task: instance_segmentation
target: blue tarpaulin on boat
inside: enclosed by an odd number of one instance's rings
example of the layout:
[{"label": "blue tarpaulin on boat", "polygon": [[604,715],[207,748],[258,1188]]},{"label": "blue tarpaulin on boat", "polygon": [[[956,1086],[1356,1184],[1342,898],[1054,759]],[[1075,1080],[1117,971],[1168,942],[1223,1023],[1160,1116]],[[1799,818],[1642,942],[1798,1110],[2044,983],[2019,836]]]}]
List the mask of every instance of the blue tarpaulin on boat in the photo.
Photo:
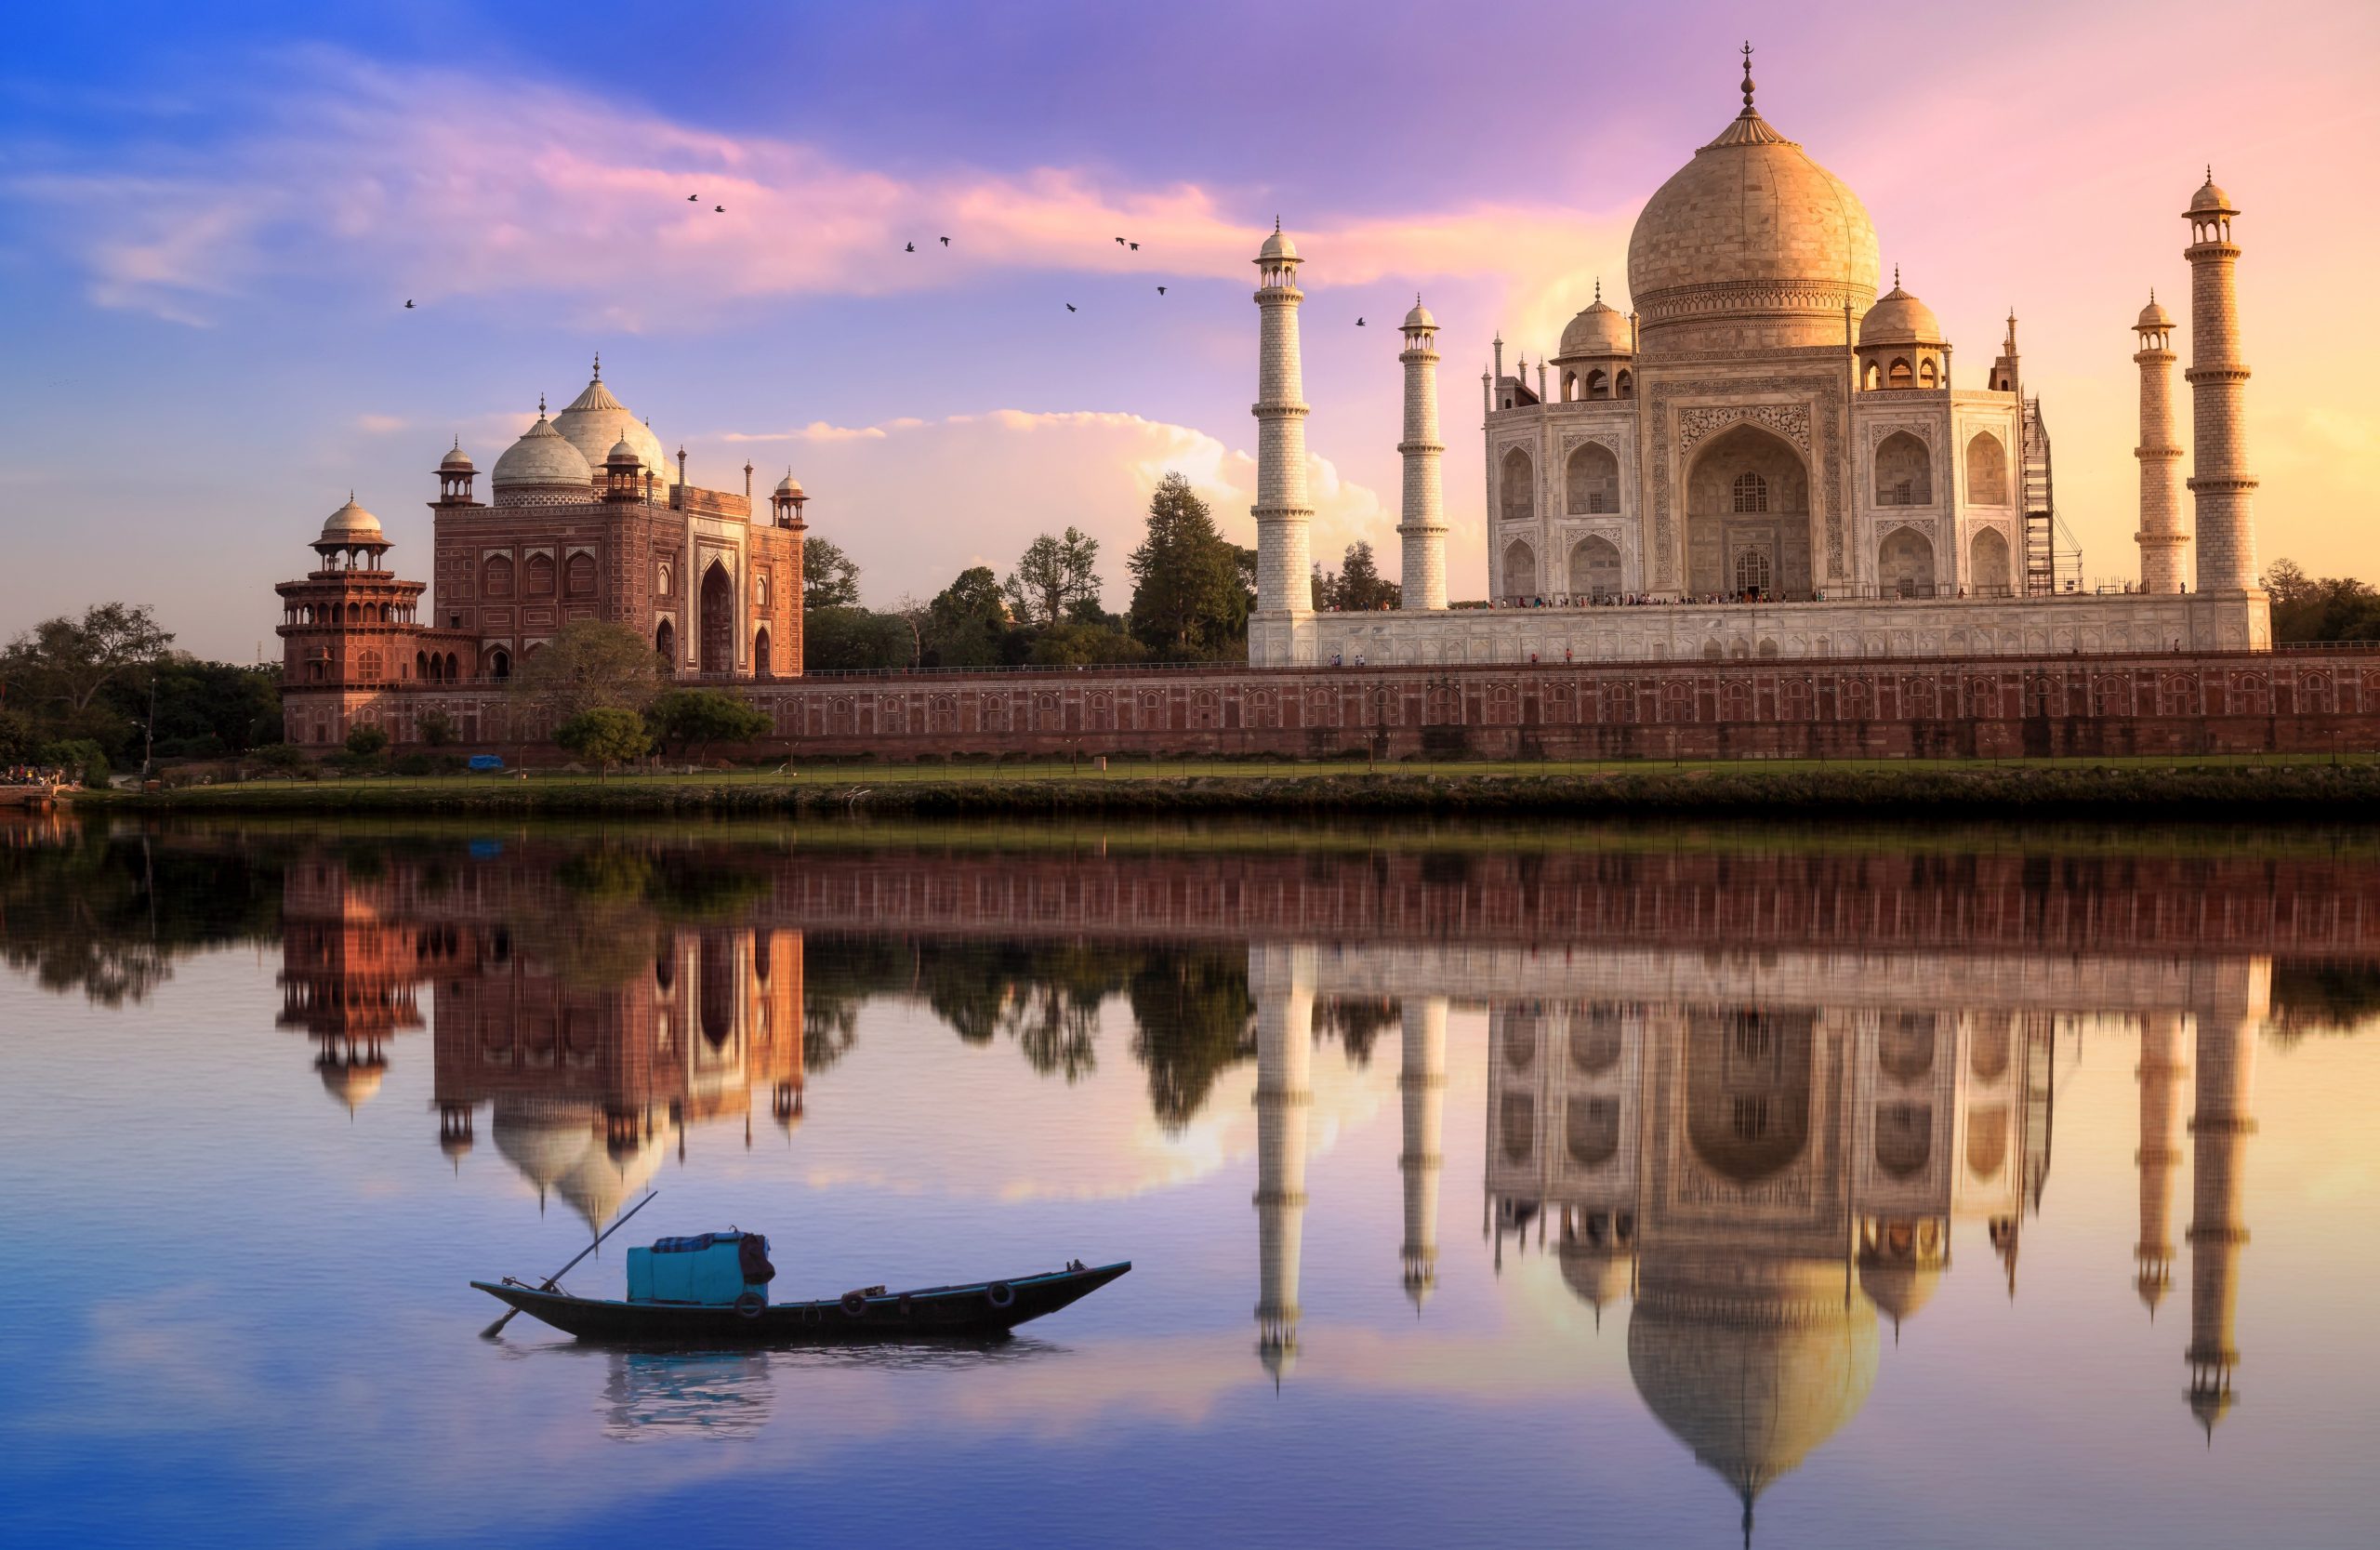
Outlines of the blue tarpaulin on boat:
[{"label": "blue tarpaulin on boat", "polygon": [[746,1235],[734,1231],[721,1233],[706,1233],[699,1236],[666,1238],[655,1240],[651,1246],[653,1252],[661,1253],[694,1252],[707,1249],[718,1243],[732,1243],[739,1241]]}]

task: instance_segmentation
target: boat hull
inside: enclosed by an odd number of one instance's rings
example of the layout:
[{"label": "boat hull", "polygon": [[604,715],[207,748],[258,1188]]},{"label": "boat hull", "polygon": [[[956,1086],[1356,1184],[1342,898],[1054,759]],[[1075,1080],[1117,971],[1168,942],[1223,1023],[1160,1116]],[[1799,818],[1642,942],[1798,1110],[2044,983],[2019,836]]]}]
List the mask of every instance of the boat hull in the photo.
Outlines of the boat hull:
[{"label": "boat hull", "polygon": [[991,1281],[765,1306],[749,1315],[734,1307],[588,1299],[519,1285],[476,1281],[469,1283],[527,1315],[586,1342],[622,1345],[682,1348],[823,1345],[979,1339],[1004,1335],[1018,1325],[1057,1311],[1130,1271],[1130,1261],[1111,1265]]}]

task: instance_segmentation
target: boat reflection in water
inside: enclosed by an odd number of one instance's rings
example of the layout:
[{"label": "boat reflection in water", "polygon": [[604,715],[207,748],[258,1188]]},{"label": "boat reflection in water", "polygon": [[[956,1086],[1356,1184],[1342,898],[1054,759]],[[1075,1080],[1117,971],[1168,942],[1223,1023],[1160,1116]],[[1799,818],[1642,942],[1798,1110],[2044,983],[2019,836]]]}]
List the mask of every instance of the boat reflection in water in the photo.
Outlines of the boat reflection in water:
[{"label": "boat reflection in water", "polygon": [[716,1437],[755,1437],[770,1418],[774,1387],[767,1352],[643,1352],[605,1349],[599,1354],[609,1369],[602,1391],[605,1435],[624,1440],[647,1440],[675,1433],[694,1433]]}]

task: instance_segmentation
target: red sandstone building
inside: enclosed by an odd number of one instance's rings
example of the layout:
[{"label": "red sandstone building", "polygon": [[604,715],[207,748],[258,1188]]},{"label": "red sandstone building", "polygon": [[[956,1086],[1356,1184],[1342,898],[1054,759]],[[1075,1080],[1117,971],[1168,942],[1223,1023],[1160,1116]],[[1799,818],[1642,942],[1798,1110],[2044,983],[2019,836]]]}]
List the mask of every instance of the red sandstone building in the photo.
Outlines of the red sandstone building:
[{"label": "red sandstone building", "polygon": [[682,449],[673,470],[650,428],[623,406],[602,381],[599,364],[588,388],[550,420],[541,401],[537,420],[494,465],[487,502],[476,497],[477,467],[457,444],[438,466],[433,585],[400,578],[384,564],[390,545],[377,520],[350,497],[313,543],[321,563],[304,578],[282,583],[285,735],[292,743],[335,744],[357,724],[379,725],[398,743],[415,741],[426,714],[446,714],[466,745],[509,735],[499,689],[518,666],[572,620],[597,619],[627,625],[652,641],[671,680],[731,684],[800,676],[802,653],[800,597],[805,493],[788,472],[756,515],[747,464],[744,493],[702,489],[686,481]]}]

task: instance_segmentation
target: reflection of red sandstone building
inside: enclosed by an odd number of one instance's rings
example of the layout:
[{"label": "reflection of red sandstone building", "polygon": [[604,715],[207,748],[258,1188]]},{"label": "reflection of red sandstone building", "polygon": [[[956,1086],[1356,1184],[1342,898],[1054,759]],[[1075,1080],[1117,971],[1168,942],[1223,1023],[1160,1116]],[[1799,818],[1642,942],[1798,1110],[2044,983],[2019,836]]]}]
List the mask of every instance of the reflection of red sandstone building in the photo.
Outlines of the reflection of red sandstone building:
[{"label": "reflection of red sandstone building", "polygon": [[350,497],[313,543],[322,564],[303,579],[282,583],[285,728],[291,742],[335,743],[355,723],[380,725],[399,742],[414,740],[423,713],[449,714],[465,743],[504,737],[502,701],[487,693],[570,620],[599,619],[624,624],[653,642],[674,678],[741,683],[800,676],[802,653],[800,588],[804,492],[789,473],[774,490],[766,516],[756,522],[747,464],[742,495],[687,484],[682,451],[673,470],[652,431],[609,393],[599,366],[588,388],[552,420],[544,415],[495,464],[489,505],[474,498],[475,466],[457,445],[437,469],[435,591],[425,613],[423,582],[400,579],[383,565],[390,544],[377,520]]},{"label": "reflection of red sandstone building", "polygon": [[747,1146],[753,1139],[756,1093],[764,1093],[769,1115],[789,1135],[802,1114],[803,942],[799,933],[722,926],[665,934],[651,963],[623,983],[576,987],[524,956],[481,963],[478,974],[440,979],[436,992],[436,1098],[443,1144],[470,1134],[474,1106],[490,1103],[496,1148],[540,1193],[559,1192],[594,1225],[602,1225],[653,1173],[673,1141],[682,1156],[688,1125],[741,1115]]},{"label": "reflection of red sandstone building", "polygon": [[364,875],[319,854],[295,864],[284,874],[281,1027],[303,1031],[322,1047],[316,1064],[326,1088],[351,1110],[376,1093],[389,1066],[386,1045],[393,1034],[422,1027],[421,987],[431,987],[440,1147],[457,1162],[474,1148],[478,1106],[491,1105],[496,1147],[543,1195],[553,1190],[600,1225],[653,1171],[673,1140],[682,1155],[687,1126],[741,1116],[748,1146],[759,1104],[788,1136],[803,1115],[804,937],[799,931],[738,925],[657,931],[651,959],[591,972],[558,965],[522,941],[537,922],[568,912],[547,868],[497,866],[449,874],[406,864]]}]

